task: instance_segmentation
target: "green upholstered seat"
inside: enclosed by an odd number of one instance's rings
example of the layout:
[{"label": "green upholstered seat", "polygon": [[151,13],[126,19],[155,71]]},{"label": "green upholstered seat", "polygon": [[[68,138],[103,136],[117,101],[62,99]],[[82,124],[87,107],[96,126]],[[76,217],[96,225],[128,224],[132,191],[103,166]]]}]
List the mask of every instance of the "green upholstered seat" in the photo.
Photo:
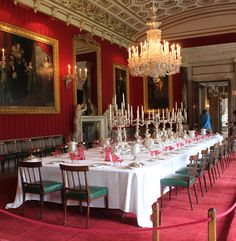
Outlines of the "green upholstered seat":
[{"label": "green upholstered seat", "polygon": [[187,187],[188,185],[192,185],[195,181],[195,177],[186,175],[184,173],[183,175],[179,174],[170,174],[161,179],[161,185],[164,186],[170,186]]},{"label": "green upholstered seat", "polygon": [[92,186],[88,185],[88,179],[87,174],[89,171],[89,167],[87,166],[81,166],[59,164],[62,172],[62,177],[64,188],[64,197],[63,195],[64,203],[64,224],[66,223],[67,203],[68,200],[78,200],[80,203],[80,207],[82,210],[82,202],[86,202],[87,204],[86,227],[87,229],[88,225],[88,222],[90,210],[90,202],[95,199],[104,197],[105,207],[108,208],[108,188],[106,187],[96,186]]},{"label": "green upholstered seat", "polygon": [[62,190],[63,188],[63,184],[61,182],[51,181],[43,181],[41,182],[40,181],[33,183],[29,184],[25,184],[24,188],[25,192],[30,193],[40,194],[41,192],[41,183],[42,185],[42,189],[45,194],[48,193]]},{"label": "green upholstered seat", "polygon": [[43,180],[42,178],[41,171],[42,163],[40,159],[35,161],[30,160],[28,157],[27,161],[19,161],[18,165],[20,173],[22,185],[23,193],[23,203],[24,205],[26,193],[40,194],[41,209],[40,207],[40,219],[42,216],[43,205],[44,199],[44,195],[54,192],[60,191],[62,196],[63,186],[64,185],[60,182],[48,180]]},{"label": "green upholstered seat", "polygon": [[[108,189],[107,187],[89,186],[88,187],[88,194],[90,199],[94,199],[108,195]],[[78,199],[84,199],[88,198],[85,196],[87,195],[86,190],[86,186],[82,185],[84,186],[81,186],[82,189],[80,191],[79,188],[80,187],[76,187],[77,190],[79,190],[79,191],[71,191],[66,192],[66,196],[67,198]]]}]

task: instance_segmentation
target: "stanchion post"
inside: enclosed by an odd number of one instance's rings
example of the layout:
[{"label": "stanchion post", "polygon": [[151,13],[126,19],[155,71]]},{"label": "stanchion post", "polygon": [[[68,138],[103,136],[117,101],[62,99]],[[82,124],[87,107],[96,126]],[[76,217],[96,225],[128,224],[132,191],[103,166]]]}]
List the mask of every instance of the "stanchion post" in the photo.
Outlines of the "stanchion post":
[{"label": "stanchion post", "polygon": [[[159,219],[160,218],[159,215],[159,204],[160,203],[157,202],[153,203],[152,208],[152,213],[153,211],[152,216],[153,228],[159,227],[160,222]],[[160,241],[160,239],[159,230],[153,230],[152,235],[152,241]]]},{"label": "stanchion post", "polygon": [[216,210],[215,208],[212,208],[208,209],[208,218],[211,218],[212,220],[208,222],[208,241],[216,241]]}]

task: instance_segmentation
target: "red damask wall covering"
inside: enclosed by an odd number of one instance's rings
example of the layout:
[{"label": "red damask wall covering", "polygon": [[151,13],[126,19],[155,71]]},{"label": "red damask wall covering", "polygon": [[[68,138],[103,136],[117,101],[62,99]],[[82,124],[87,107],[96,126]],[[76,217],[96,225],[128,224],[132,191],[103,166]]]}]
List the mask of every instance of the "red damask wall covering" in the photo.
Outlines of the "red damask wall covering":
[{"label": "red damask wall covering", "polygon": [[[73,91],[72,87],[66,88],[62,78],[66,71],[68,64],[72,64],[73,60],[72,39],[73,35],[80,34],[80,30],[72,25],[68,26],[63,22],[39,12],[34,13],[33,9],[28,8],[20,4],[16,5],[10,0],[0,0],[0,21],[53,38],[59,40],[59,70],[60,92],[60,114],[0,114],[0,140],[18,138],[62,134],[66,136],[73,131],[74,104],[73,97]],[[97,37],[93,37],[101,44],[102,80],[102,104],[104,112],[112,100],[113,90],[113,64],[127,65],[127,50],[107,41],[103,41]],[[178,41],[182,47],[188,47],[233,42],[236,38],[236,33],[225,35],[197,38]],[[143,83],[141,78],[134,78],[130,76],[130,103],[134,106],[143,104]],[[174,75],[173,101],[181,101],[181,73]]]},{"label": "red damask wall covering", "polygon": [[[59,69],[60,91],[60,108],[61,110],[59,114],[0,114],[0,140],[7,139],[40,136],[58,134],[62,134],[67,135],[73,131],[73,118],[74,114],[73,97],[73,92],[72,85],[70,88],[66,88],[62,79],[66,71],[68,64],[72,64],[73,61],[72,40],[73,35],[81,33],[79,29],[75,27],[65,25],[67,24],[44,14],[38,13],[34,14],[33,9],[20,5],[14,6],[13,1],[5,0],[0,0],[0,21],[44,35],[59,40]],[[126,65],[127,54],[126,49],[111,44],[98,38],[95,40],[101,44],[102,56],[102,86],[107,88],[102,91],[103,99],[103,111],[105,111],[112,98],[113,87],[112,66],[113,63]],[[132,100],[136,105],[134,97]],[[139,87],[142,88],[142,82]]]}]

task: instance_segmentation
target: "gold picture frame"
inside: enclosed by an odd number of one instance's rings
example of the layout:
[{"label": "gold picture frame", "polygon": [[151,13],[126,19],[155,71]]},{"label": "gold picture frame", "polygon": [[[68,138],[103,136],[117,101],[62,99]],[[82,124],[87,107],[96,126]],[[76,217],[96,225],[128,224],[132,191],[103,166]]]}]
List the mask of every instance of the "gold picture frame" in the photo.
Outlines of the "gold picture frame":
[{"label": "gold picture frame", "polygon": [[6,23],[0,22],[0,83],[0,114],[25,114],[60,113],[59,78],[58,40],[53,39]]},{"label": "gold picture frame", "polygon": [[117,95],[116,96],[116,101],[119,108],[121,107],[121,102],[123,101],[123,97],[124,95],[126,107],[130,101],[129,90],[129,72],[127,67],[123,65],[113,64],[113,96]]},{"label": "gold picture frame", "polygon": [[144,95],[144,111],[147,112],[151,110],[157,111],[159,109],[165,109],[167,108],[172,109],[173,107],[173,77],[171,76],[168,76],[164,77],[160,77],[158,80],[154,81],[154,79],[150,77],[145,77],[144,80],[144,89],[143,87]]}]

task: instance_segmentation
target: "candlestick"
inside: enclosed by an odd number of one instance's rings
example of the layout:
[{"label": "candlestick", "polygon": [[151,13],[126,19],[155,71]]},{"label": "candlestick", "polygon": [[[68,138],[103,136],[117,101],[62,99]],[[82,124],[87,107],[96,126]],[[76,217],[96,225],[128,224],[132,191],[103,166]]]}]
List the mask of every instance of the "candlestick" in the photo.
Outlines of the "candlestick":
[{"label": "candlestick", "polygon": [[137,108],[137,123],[139,120],[139,105]]},{"label": "candlestick", "polygon": [[109,108],[109,119],[112,120],[112,107],[110,103]]},{"label": "candlestick", "polygon": [[72,66],[68,65],[68,75],[70,75],[71,71],[71,67]]},{"label": "candlestick", "polygon": [[142,105],[141,107],[141,116],[143,122],[144,120],[144,110]]},{"label": "candlestick", "polygon": [[2,49],[2,55],[4,58],[5,54],[5,49]]}]

